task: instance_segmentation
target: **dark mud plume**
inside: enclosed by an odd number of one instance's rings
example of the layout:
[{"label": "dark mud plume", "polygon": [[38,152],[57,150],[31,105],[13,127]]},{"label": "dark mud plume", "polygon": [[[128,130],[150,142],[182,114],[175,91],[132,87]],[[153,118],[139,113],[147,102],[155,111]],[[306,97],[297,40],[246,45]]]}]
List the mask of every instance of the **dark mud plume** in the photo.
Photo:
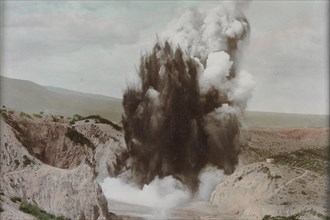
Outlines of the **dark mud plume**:
[{"label": "dark mud plume", "polygon": [[[140,186],[150,183],[156,177],[162,178],[171,175],[181,181],[193,191],[198,189],[198,175],[205,166],[212,165],[224,170],[226,174],[232,173],[238,161],[238,155],[241,142],[241,117],[254,84],[249,74],[245,71],[239,71],[238,65],[241,41],[248,35],[249,28],[246,19],[239,13],[239,18],[233,21],[233,31],[218,32],[219,47],[215,51],[210,50],[210,46],[203,45],[198,53],[198,44],[194,50],[186,46],[186,38],[182,38],[184,47],[180,47],[180,41],[169,42],[161,41],[155,44],[150,54],[142,56],[138,73],[140,82],[134,86],[129,86],[124,93],[123,100],[124,113],[122,121],[128,150],[125,164],[131,174],[129,178]],[[206,23],[205,18],[200,19]]]}]

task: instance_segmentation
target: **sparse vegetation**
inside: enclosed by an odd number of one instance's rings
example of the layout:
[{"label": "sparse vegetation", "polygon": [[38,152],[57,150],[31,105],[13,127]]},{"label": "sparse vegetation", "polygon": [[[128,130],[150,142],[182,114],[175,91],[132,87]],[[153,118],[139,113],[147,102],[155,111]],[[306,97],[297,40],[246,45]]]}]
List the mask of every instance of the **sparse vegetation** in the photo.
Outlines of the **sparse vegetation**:
[{"label": "sparse vegetation", "polygon": [[40,114],[33,114],[33,117],[38,118],[42,118],[42,115]]},{"label": "sparse vegetation", "polygon": [[83,135],[77,131],[73,128],[72,127],[68,127],[65,136],[69,138],[69,139],[75,143],[83,145],[87,145],[86,146],[91,148],[94,149],[96,148],[92,142]]},{"label": "sparse vegetation", "polygon": [[96,115],[92,115],[82,118],[85,119],[94,119],[96,123],[106,124],[110,125],[115,129],[119,131],[121,131],[121,127],[118,125],[106,119],[101,117],[102,116]]},{"label": "sparse vegetation", "polygon": [[4,195],[4,193],[2,192],[0,192],[0,200],[3,201],[2,195],[3,197]]},{"label": "sparse vegetation", "polygon": [[96,123],[106,124],[110,125],[115,129],[119,131],[121,131],[122,128],[118,125],[112,122],[111,121],[101,117],[100,115],[91,115],[86,117],[80,116],[82,115],[75,114],[70,122],[71,125],[73,125],[76,121],[85,120],[85,122],[89,122],[89,119],[93,119],[95,122]]},{"label": "sparse vegetation", "polygon": [[20,202],[22,201],[20,197],[11,197],[10,200],[15,203]]},{"label": "sparse vegetation", "polygon": [[27,113],[23,112],[20,112],[20,116],[22,117],[26,117],[27,118],[32,119],[32,116]]},{"label": "sparse vegetation", "polygon": [[262,163],[260,168],[262,168],[260,170],[265,173],[269,173],[270,172],[269,168],[265,166],[264,166]]},{"label": "sparse vegetation", "polygon": [[57,116],[51,115],[53,123],[54,122],[59,122],[60,120]]},{"label": "sparse vegetation", "polygon": [[33,161],[25,155],[23,156],[24,162],[23,160],[24,167],[28,166],[28,165],[32,164]]},{"label": "sparse vegetation", "polygon": [[56,217],[55,215],[51,214],[50,214],[36,206],[33,205],[26,202],[22,202],[20,205],[19,210],[20,210],[26,213],[34,216],[39,220],[66,220],[68,219],[63,216]]},{"label": "sparse vegetation", "polygon": [[260,169],[261,171],[267,174],[267,178],[272,179],[270,180],[276,179],[274,180],[279,179],[283,177],[279,175],[278,174],[274,175],[271,174],[270,169],[262,164],[261,163]]},{"label": "sparse vegetation", "polygon": [[264,220],[299,220],[298,217],[298,215],[284,216],[274,216],[266,215],[261,219]]},{"label": "sparse vegetation", "polygon": [[296,194],[294,193],[296,192],[292,191],[287,192],[292,195],[292,194]]},{"label": "sparse vegetation", "polygon": [[281,154],[274,156],[275,162],[275,163],[290,166],[301,168],[315,172],[319,174],[324,175],[326,174],[327,164],[329,163],[327,159],[327,154],[326,149],[304,149],[306,150],[301,150],[293,152],[289,154]]},{"label": "sparse vegetation", "polygon": [[299,220],[299,218],[307,214],[310,214],[318,217],[324,219],[329,220],[330,218],[329,216],[326,216],[312,209],[308,210],[305,210],[293,215],[287,216],[274,216],[266,215],[261,219],[264,220]]},{"label": "sparse vegetation", "polygon": [[78,121],[83,119],[83,116],[79,115],[80,114],[76,114],[72,117],[72,121],[70,122],[73,122]]},{"label": "sparse vegetation", "polygon": [[14,162],[17,167],[20,165],[19,161],[16,159],[15,158]]},{"label": "sparse vegetation", "polygon": [[11,117],[10,116],[6,111],[1,111],[1,112],[0,116],[4,118],[4,120],[9,121],[7,120]]},{"label": "sparse vegetation", "polygon": [[0,109],[0,113],[1,115],[5,113],[7,113],[6,109]]},{"label": "sparse vegetation", "polygon": [[271,178],[274,179],[279,179],[283,177],[277,174],[274,176],[271,175]]}]

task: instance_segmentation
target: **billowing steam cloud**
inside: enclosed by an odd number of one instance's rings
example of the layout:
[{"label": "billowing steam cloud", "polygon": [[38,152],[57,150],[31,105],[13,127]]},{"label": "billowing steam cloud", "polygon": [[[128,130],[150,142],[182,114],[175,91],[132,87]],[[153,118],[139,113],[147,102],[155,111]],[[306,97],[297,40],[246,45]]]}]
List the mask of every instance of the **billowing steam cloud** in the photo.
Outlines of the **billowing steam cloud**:
[{"label": "billowing steam cloud", "polygon": [[166,31],[162,33],[160,42],[156,43],[151,53],[142,57],[139,70],[140,84],[128,87],[124,94],[123,101],[124,112],[123,121],[126,143],[129,150],[126,165],[131,173],[130,178],[141,187],[145,184],[151,183],[156,177],[160,179],[170,175],[179,180],[193,191],[197,191],[199,184],[198,176],[202,169],[208,165],[212,165],[224,170],[226,174],[232,173],[238,160],[239,148],[241,144],[241,117],[254,85],[251,75],[247,72],[239,70],[239,61],[242,49],[249,36],[249,25],[245,17],[233,3],[229,5],[221,5],[207,12],[196,11],[191,10],[183,14],[180,19],[172,22]]},{"label": "billowing steam cloud", "polygon": [[205,65],[205,61],[210,53],[218,51],[225,51],[230,57],[232,61],[235,61],[229,73],[230,77],[235,77],[235,70],[239,68],[239,60],[243,47],[249,39],[249,34],[250,30],[248,22],[244,15],[238,7],[238,4],[242,4],[237,1],[235,2],[229,2],[219,5],[213,9],[207,11],[189,10],[182,15],[179,20],[175,19],[168,25],[168,29],[162,33],[162,38],[170,40],[175,45],[179,45],[187,51],[192,57],[198,57]]},{"label": "billowing steam cloud", "polygon": [[[126,182],[121,178],[106,177],[100,184],[106,197],[112,200],[139,206],[144,205],[142,209],[132,209],[132,215],[146,218],[147,219],[166,219],[170,213],[169,211],[173,208],[177,208],[192,201],[209,201],[212,192],[216,186],[224,180],[226,176],[223,173],[223,171],[209,166],[202,170],[198,178],[200,182],[198,193],[197,191],[193,197],[189,190],[179,181],[170,176],[165,177],[160,180],[157,176],[154,180],[140,188]],[[123,210],[129,215],[128,210]]]}]

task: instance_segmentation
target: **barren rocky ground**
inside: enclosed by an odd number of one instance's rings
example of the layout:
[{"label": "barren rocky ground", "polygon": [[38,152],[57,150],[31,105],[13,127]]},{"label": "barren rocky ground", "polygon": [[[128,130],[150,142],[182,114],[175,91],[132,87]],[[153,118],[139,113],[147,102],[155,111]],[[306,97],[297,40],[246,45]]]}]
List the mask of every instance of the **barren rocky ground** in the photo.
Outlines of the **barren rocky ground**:
[{"label": "barren rocky ground", "polygon": [[38,117],[10,112],[2,112],[1,121],[1,207],[1,219],[28,219],[34,217],[23,212],[22,202],[29,204],[28,208],[32,212],[39,208],[49,215],[49,220],[56,217],[74,219],[109,219],[110,215],[106,199],[97,180],[111,174],[117,156],[125,147],[122,134],[119,127],[107,121],[101,121],[98,117],[74,121],[64,119],[58,116]]},{"label": "barren rocky ground", "polygon": [[[98,182],[107,176],[114,174],[117,161],[116,157],[121,155],[125,148],[124,138],[119,126],[99,117],[65,119],[59,116],[32,116],[7,111],[2,113],[1,120],[1,187],[1,219],[33,219],[41,215],[47,215],[51,219],[99,219],[122,218],[130,219],[135,217],[125,215],[125,211],[132,210],[136,212],[149,212],[148,207],[138,207],[106,199]],[[329,128],[297,128],[250,128],[245,132],[246,144],[242,147],[238,166],[234,173],[217,186],[208,202],[192,202],[183,206],[170,211],[167,218],[185,219],[324,219],[328,216],[326,203],[326,199],[330,197],[327,187],[326,167],[329,165],[327,152],[329,136]],[[38,214],[26,213],[36,209],[40,209]],[[267,163],[266,158],[273,158],[273,162]]]}]

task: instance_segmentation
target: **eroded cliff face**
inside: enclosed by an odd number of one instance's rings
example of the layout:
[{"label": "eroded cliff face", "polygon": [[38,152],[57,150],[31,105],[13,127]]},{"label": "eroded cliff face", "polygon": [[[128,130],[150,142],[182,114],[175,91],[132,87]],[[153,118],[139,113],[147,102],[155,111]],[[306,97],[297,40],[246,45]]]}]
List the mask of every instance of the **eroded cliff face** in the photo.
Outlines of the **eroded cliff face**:
[{"label": "eroded cliff face", "polygon": [[97,121],[93,120],[84,121],[76,122],[74,126],[76,130],[90,140],[93,145],[96,146],[93,152],[93,159],[95,162],[95,171],[97,174],[97,179],[101,180],[110,175],[111,177],[116,171],[117,157],[121,155],[126,150],[126,146],[123,135],[123,132],[107,124],[96,123]]},{"label": "eroded cliff face", "polygon": [[[75,167],[84,162],[92,162],[93,158],[93,149],[90,147],[73,141],[66,135],[68,130],[72,127],[70,124],[63,121],[59,122],[54,121],[48,117],[45,119],[32,119],[25,117],[21,117],[14,114],[7,114],[5,121],[12,131],[19,142],[36,158],[37,158],[44,163],[52,166],[66,169],[70,169]],[[8,142],[4,142],[5,145]]]},{"label": "eroded cliff face", "polygon": [[1,159],[0,164],[1,184],[0,188],[3,212],[1,214],[2,219],[22,218],[27,219],[31,216],[19,211],[19,206],[11,201],[11,198],[18,198],[36,206],[55,216],[62,216],[72,219],[110,219],[107,201],[97,181],[112,173],[116,162],[116,154],[120,154],[125,148],[123,134],[111,125],[99,123],[93,119],[74,122],[63,120],[55,120],[51,117],[41,118],[29,118],[13,113],[7,113],[1,115]]}]

